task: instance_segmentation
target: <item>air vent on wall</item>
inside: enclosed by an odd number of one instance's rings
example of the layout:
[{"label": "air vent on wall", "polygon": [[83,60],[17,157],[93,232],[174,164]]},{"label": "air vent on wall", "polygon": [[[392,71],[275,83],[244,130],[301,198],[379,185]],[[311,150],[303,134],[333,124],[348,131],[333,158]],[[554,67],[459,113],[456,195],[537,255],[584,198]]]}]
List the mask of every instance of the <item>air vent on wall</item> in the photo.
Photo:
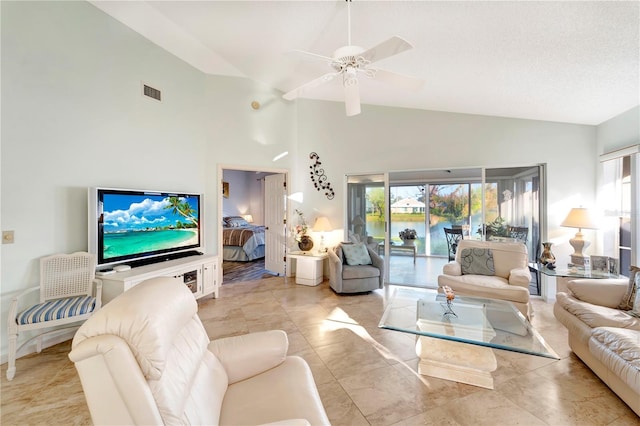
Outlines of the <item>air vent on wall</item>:
[{"label": "air vent on wall", "polygon": [[161,101],[161,91],[143,83],[143,95],[149,97],[158,101]]}]

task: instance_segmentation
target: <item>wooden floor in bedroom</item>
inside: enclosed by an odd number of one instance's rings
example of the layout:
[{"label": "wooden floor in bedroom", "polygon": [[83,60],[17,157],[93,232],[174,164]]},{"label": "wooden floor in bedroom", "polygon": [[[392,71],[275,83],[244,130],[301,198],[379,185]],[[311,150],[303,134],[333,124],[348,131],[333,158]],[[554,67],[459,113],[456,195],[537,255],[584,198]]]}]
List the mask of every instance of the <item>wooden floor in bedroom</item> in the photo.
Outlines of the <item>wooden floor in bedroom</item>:
[{"label": "wooden floor in bedroom", "polygon": [[247,262],[242,262],[224,261],[222,265],[223,267],[223,285],[238,282],[254,280],[273,277],[274,275],[265,269],[265,258]]}]

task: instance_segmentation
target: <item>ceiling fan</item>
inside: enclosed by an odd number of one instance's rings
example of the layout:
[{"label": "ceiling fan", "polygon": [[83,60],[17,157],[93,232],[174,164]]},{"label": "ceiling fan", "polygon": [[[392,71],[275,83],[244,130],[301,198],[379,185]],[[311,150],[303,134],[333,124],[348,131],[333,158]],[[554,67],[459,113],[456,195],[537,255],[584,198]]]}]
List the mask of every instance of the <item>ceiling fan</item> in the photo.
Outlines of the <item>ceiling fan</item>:
[{"label": "ceiling fan", "polygon": [[423,84],[422,80],[388,71],[368,67],[373,63],[408,50],[413,47],[410,43],[398,36],[394,36],[383,42],[369,49],[365,49],[351,44],[351,29],[350,6],[351,0],[347,0],[348,28],[348,45],[339,48],[334,52],[332,57],[296,50],[295,52],[325,61],[334,70],[304,84],[284,94],[283,98],[287,100],[293,100],[309,90],[330,81],[337,77],[342,76],[345,98],[346,116],[353,116],[360,113],[360,96],[358,80],[358,75],[362,74],[368,78],[375,79],[409,90],[418,90]]}]

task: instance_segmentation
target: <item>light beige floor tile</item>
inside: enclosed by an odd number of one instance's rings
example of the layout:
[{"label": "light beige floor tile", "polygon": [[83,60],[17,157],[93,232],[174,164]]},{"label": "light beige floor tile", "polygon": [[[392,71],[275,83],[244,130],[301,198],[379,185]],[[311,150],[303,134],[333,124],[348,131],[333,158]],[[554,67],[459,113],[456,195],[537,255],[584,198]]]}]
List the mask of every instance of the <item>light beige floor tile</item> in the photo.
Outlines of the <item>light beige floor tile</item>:
[{"label": "light beige floor tile", "polygon": [[[394,290],[388,287],[365,295],[341,296],[333,292],[326,281],[315,287],[296,285],[294,280],[281,277],[271,278],[222,286],[219,299],[207,298],[199,301],[199,315],[211,339],[275,328],[286,330],[289,340],[289,354],[303,357],[310,366],[329,417],[333,425],[512,425],[573,425],[592,424],[618,426],[639,425],[639,418],[601,382],[568,348],[566,329],[553,317],[553,306],[538,298],[533,300],[535,313],[531,323],[561,357],[560,361],[494,349],[499,366],[494,373],[495,391],[444,380],[422,376],[417,373],[418,359],[415,355],[415,338],[411,335],[377,328],[386,302]],[[67,356],[70,349],[70,341],[18,360],[16,378],[9,383],[6,379],[6,364],[2,366],[0,420],[1,425],[51,424],[53,419],[60,424],[90,424],[90,417],[75,369]]]},{"label": "light beige floor tile", "polygon": [[311,349],[296,353],[294,355],[302,357],[309,365],[311,369],[316,385],[324,384],[334,382],[336,381],[336,379],[330,370],[315,352]]},{"label": "light beige floor tile", "polygon": [[518,378],[527,372],[534,371],[547,365],[557,362],[558,360],[503,350],[494,349],[493,351],[496,358],[498,367],[493,374],[495,384],[503,383]]},{"label": "light beige floor tile", "polygon": [[393,424],[393,426],[461,426],[449,413],[446,407],[436,407],[425,412]]},{"label": "light beige floor tile", "polygon": [[294,332],[287,333],[289,345],[288,349],[288,353],[292,355],[304,351],[313,350],[310,344],[298,330]]},{"label": "light beige floor tile", "polygon": [[345,392],[338,382],[334,380],[333,382],[317,385],[325,410],[330,421],[333,426],[353,426],[368,425],[368,422],[349,396]]},{"label": "light beige floor tile", "polygon": [[431,403],[428,398],[424,397],[425,391],[421,383],[409,380],[406,376],[401,374],[392,366],[388,365],[384,367],[349,376],[343,379],[339,379],[339,382],[370,424],[379,425],[387,425],[416,415],[428,409]]},{"label": "light beige floor tile", "polygon": [[545,425],[559,425],[559,423],[545,423],[529,411],[524,410],[499,393],[493,391],[488,390],[481,392],[477,392],[448,403],[442,407],[448,414],[453,419],[459,424],[464,426],[469,425],[477,426],[512,425],[542,426]]},{"label": "light beige floor tile", "polygon": [[464,396],[479,392],[486,392],[487,390],[474,386],[442,379],[422,375],[418,373],[418,365],[419,359],[417,358],[406,362],[395,364],[393,367],[408,380],[409,380],[416,389],[422,394],[422,398],[429,402],[429,407],[438,406],[446,404],[453,400],[456,400]]},{"label": "light beige floor tile", "polygon": [[387,358],[388,362],[392,363],[405,361],[413,359],[417,357],[415,349],[415,336],[410,334],[375,328],[377,329],[368,330],[370,337],[373,341],[373,345]]},{"label": "light beige floor tile", "polygon": [[585,366],[578,361],[568,358],[549,365],[530,373],[524,374],[517,380],[512,380],[499,387],[496,391],[516,404],[531,412],[535,412],[537,416],[549,424],[556,422],[563,424],[600,425],[608,424],[629,411],[628,407],[616,396]]},{"label": "light beige floor tile", "polygon": [[389,365],[382,354],[368,342],[355,334],[350,334],[343,341],[322,346],[316,347],[315,351],[332,373],[338,380],[356,374],[365,373],[365,372]]}]

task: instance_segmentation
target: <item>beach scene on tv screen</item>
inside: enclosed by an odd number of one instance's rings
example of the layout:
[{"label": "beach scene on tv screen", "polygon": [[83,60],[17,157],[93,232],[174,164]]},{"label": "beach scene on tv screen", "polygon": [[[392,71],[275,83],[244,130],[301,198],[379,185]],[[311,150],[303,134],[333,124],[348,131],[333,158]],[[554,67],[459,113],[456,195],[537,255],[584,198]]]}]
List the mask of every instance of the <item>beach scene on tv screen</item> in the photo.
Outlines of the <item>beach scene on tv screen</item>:
[{"label": "beach scene on tv screen", "polygon": [[118,257],[198,245],[198,206],[196,197],[175,197],[144,195],[118,194],[104,194],[103,201],[103,239],[104,259],[110,259]]}]

